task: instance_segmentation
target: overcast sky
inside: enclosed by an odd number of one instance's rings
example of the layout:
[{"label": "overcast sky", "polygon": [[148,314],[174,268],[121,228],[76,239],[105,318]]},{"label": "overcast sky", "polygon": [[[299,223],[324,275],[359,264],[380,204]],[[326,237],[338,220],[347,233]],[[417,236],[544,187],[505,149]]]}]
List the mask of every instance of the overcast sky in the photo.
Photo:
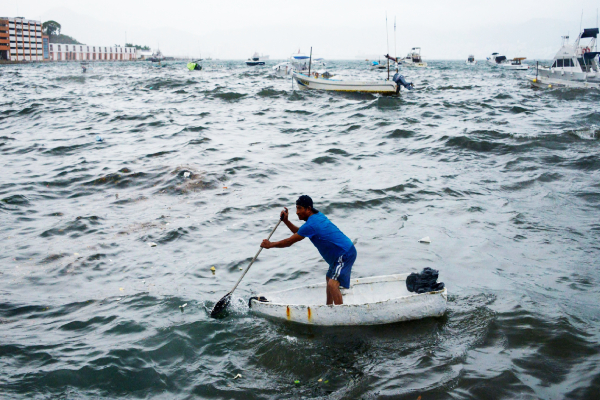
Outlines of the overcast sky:
[{"label": "overcast sky", "polygon": [[281,59],[300,49],[306,53],[312,45],[316,54],[331,59],[353,59],[357,56],[387,53],[385,17],[387,11],[390,53],[394,54],[394,16],[397,20],[396,55],[404,55],[414,46],[420,46],[424,56],[430,59],[464,59],[471,53],[482,59],[496,50],[510,57],[551,58],[558,49],[561,35],[569,34],[574,39],[578,33],[582,9],[584,27],[595,27],[600,1],[530,0],[477,1],[465,0],[389,1],[385,0],[357,1],[304,1],[222,0],[218,1],[196,0],[144,1],[114,0],[91,1],[83,0],[2,0],[0,15],[44,20],[53,19],[62,24],[62,32],[88,44],[101,45],[124,44],[125,40],[161,49],[167,55],[210,56],[223,59],[245,59],[256,51]]}]

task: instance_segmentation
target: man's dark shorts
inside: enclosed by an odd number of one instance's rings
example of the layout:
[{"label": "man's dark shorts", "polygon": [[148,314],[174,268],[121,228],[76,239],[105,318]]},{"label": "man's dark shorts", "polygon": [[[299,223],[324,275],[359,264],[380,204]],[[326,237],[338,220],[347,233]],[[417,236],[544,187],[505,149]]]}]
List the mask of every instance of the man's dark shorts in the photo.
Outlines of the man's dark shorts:
[{"label": "man's dark shorts", "polygon": [[329,269],[326,276],[328,278],[336,280],[340,283],[340,286],[346,289],[350,287],[350,281],[351,269],[356,259],[357,255],[356,247],[352,246],[352,248],[345,254],[339,257],[337,261],[332,265],[330,265]]}]

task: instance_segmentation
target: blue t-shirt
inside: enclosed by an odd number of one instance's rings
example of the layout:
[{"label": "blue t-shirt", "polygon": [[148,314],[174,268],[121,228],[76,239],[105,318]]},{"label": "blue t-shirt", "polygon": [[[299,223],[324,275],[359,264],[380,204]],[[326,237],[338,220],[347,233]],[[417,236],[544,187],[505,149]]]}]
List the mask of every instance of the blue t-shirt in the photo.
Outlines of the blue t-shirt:
[{"label": "blue t-shirt", "polygon": [[339,258],[351,249],[353,245],[352,241],[337,228],[322,212],[310,216],[306,222],[300,227],[297,233],[298,235],[309,238],[318,250],[322,257],[329,265],[333,265]]}]

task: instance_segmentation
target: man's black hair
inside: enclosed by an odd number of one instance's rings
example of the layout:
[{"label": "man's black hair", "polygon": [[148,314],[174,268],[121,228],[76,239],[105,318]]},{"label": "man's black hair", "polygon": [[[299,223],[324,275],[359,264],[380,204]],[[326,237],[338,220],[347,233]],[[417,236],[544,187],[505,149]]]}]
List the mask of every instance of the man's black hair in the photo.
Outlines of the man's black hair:
[{"label": "man's black hair", "polygon": [[317,211],[313,206],[313,202],[312,198],[307,195],[301,195],[296,202],[296,205],[299,206],[306,208],[310,208],[314,213],[318,213],[318,209]]}]

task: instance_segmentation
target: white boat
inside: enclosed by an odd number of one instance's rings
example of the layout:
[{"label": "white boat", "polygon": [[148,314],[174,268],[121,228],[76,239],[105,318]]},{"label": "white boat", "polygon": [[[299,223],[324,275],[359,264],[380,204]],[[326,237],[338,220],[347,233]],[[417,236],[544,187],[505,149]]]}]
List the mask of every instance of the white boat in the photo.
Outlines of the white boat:
[{"label": "white boat", "polygon": [[474,65],[478,62],[475,59],[474,55],[469,55],[467,60],[466,63],[468,65]]},{"label": "white boat", "polygon": [[[600,54],[597,50],[597,37],[599,33],[599,28],[591,28],[583,30],[574,44],[570,44],[568,35],[563,37],[563,43],[560,49],[555,56],[551,67],[540,67],[534,68],[537,74],[526,77],[534,86],[546,88],[556,88],[560,87],[589,89],[588,88],[600,89]],[[582,39],[591,39],[586,45],[582,44]]]},{"label": "white boat", "polygon": [[246,63],[247,66],[252,66],[265,65],[265,61],[269,60],[269,56],[261,55],[260,55],[256,52],[255,52],[252,57],[247,60]]},{"label": "white boat", "polygon": [[401,85],[408,89],[412,89],[412,83],[407,83],[403,76],[396,74],[395,77],[396,81],[392,80],[363,81],[341,80],[328,79],[313,75],[309,76],[295,72],[292,75],[294,80],[297,82],[300,89],[309,89],[330,91],[349,92],[376,93],[389,95],[398,94]]},{"label": "white boat", "polygon": [[495,52],[486,58],[487,62],[493,65],[498,65],[503,63],[507,60],[506,56],[500,54]]},{"label": "white boat", "polygon": [[526,64],[523,64],[522,61],[526,59],[526,57],[519,57],[515,58],[511,59],[513,60],[508,60],[498,65],[502,68],[509,70],[526,70],[530,67]]},{"label": "white boat", "polygon": [[260,315],[293,322],[325,326],[350,325],[376,325],[393,323],[430,317],[440,317],[445,313],[448,295],[446,288],[433,292],[418,294],[408,291],[406,284],[408,273],[383,276],[353,279],[349,289],[341,289],[344,304],[330,306],[326,305],[326,283],[317,284],[280,291],[262,294],[257,297],[263,297],[267,301],[260,301],[256,298],[252,298],[249,303],[252,311]]},{"label": "white boat", "polygon": [[[304,54],[299,51],[296,53],[291,55],[288,61],[276,65],[272,68],[275,74],[281,76],[291,76],[293,72],[307,73],[309,69],[310,56]],[[325,73],[326,64],[323,58],[318,57],[312,59],[312,72],[317,72],[321,75]]]},{"label": "white boat", "polygon": [[407,66],[420,67],[427,67],[427,63],[423,61],[423,60],[420,53],[422,48],[418,47],[414,47],[416,48],[412,48],[405,58],[401,59],[401,63]]}]

